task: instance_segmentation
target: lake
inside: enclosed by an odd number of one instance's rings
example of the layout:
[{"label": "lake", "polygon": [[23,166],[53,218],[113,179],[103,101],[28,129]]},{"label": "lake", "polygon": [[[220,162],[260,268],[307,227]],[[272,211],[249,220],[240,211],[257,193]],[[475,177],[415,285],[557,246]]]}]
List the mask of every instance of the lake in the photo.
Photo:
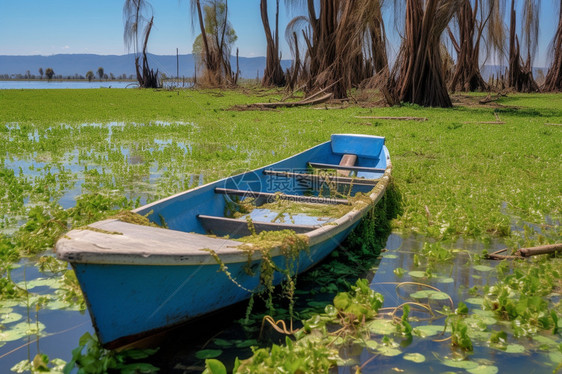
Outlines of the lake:
[{"label": "lake", "polygon": [[26,81],[14,80],[8,81],[0,81],[0,89],[83,89],[106,88],[130,88],[139,86],[136,82],[130,81],[94,81],[90,82],[84,81],[51,81],[41,80],[43,81],[35,80]]}]

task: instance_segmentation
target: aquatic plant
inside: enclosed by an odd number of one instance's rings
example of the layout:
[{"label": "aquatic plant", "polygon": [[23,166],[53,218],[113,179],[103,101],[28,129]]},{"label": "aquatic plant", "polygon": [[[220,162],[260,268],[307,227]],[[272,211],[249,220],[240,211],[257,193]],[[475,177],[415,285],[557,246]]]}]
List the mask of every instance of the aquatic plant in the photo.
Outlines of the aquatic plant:
[{"label": "aquatic plant", "polygon": [[135,349],[127,349],[120,351],[112,351],[102,348],[96,337],[86,332],[79,340],[79,346],[72,351],[72,359],[64,366],[63,373],[70,373],[77,367],[79,373],[90,374],[111,372],[115,370],[121,373],[153,373],[159,371],[159,369],[148,363],[138,361],[143,360],[154,354],[158,350],[150,349],[145,349],[141,350]]}]

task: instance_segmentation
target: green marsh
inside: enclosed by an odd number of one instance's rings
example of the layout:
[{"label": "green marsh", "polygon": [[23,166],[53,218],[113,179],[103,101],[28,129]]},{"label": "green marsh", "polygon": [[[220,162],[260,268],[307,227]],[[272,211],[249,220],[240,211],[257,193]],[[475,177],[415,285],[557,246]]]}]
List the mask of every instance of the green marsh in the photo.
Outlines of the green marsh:
[{"label": "green marsh", "polygon": [[[71,272],[51,258],[50,251],[54,240],[68,228],[85,225],[122,208],[130,208],[247,169],[251,169],[282,159],[328,139],[332,133],[360,133],[385,136],[392,158],[394,182],[402,196],[402,213],[392,223],[395,232],[407,236],[414,234],[431,241],[450,243],[474,240],[488,250],[498,245],[513,248],[560,241],[562,126],[546,125],[562,123],[562,95],[509,95],[493,106],[477,106],[478,95],[458,97],[459,102],[454,109],[428,109],[410,105],[394,108],[371,108],[352,105],[343,109],[291,108],[268,111],[230,111],[234,105],[280,100],[285,93],[273,91],[165,91],[102,89],[98,90],[0,90],[0,139],[3,151],[0,173],[0,244],[2,325],[0,355],[21,345],[26,336],[48,338],[56,331],[45,320],[51,321],[53,313],[76,316],[84,306]],[[436,278],[456,278],[453,269],[442,275],[435,265],[423,262],[433,256],[440,261],[454,261],[439,248],[416,248],[423,261],[412,259],[397,265],[407,277],[426,279],[435,272]],[[407,116],[428,117],[426,122],[358,119],[357,116]],[[25,357],[24,350],[7,358],[9,367]],[[486,271],[474,270],[476,276],[483,288],[487,283]],[[49,356],[70,359],[70,349],[66,352],[49,351]],[[412,350],[404,360],[415,363],[422,359]],[[87,322],[88,316],[76,317],[76,324]],[[473,299],[484,298],[482,292],[475,289]],[[520,344],[511,332],[508,344]],[[505,124],[478,123],[496,121],[496,114]],[[72,348],[78,340],[67,335]],[[387,342],[385,349],[391,352],[392,344]]]}]

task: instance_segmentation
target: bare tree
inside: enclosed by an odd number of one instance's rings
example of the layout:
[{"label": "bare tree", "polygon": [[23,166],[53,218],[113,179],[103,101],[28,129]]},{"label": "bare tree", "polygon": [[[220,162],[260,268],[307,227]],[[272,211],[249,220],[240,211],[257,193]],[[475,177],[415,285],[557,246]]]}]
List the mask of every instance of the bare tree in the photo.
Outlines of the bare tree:
[{"label": "bare tree", "polygon": [[200,0],[191,0],[192,16],[192,22],[195,13],[197,15],[201,33],[196,39],[194,43],[194,51],[198,52],[199,58],[204,68],[203,78],[199,81],[206,85],[214,87],[228,85],[236,85],[239,76],[238,67],[233,72],[230,62],[231,47],[237,39],[236,33],[228,20],[228,4],[227,0],[205,0],[202,8]]},{"label": "bare tree", "polygon": [[269,24],[269,20],[267,4],[267,0],[260,0],[260,5],[261,17],[267,42],[266,59],[266,65],[262,82],[262,86],[284,86],[286,83],[285,75],[281,66],[281,58],[279,52],[279,0],[276,1],[275,29],[273,34]]},{"label": "bare tree", "polygon": [[101,81],[104,76],[104,71],[103,67],[99,67],[97,71],[97,75]]},{"label": "bare tree", "polygon": [[515,0],[511,0],[510,15],[509,59],[508,74],[508,86],[519,92],[537,92],[539,88],[533,77],[532,70],[532,56],[534,56],[538,42],[538,2],[536,2],[541,0],[524,0],[524,9],[523,14],[524,20],[522,30],[524,42],[527,54],[527,58],[524,63],[521,54],[520,43],[516,31],[516,25],[517,17],[515,7]]},{"label": "bare tree", "polygon": [[44,72],[42,67],[40,67],[39,69],[39,73],[42,80],[43,78],[43,76]]},{"label": "bare tree", "polygon": [[452,103],[448,93],[445,81],[442,58],[440,47],[440,37],[452,18],[456,9],[461,5],[462,0],[407,0],[406,5],[405,30],[399,54],[385,90],[385,96],[391,105],[401,102],[409,102],[424,106],[439,107],[451,107]]},{"label": "bare tree", "polygon": [[355,1],[321,0],[317,3],[311,0],[307,3],[307,16],[297,16],[287,26],[286,37],[292,46],[293,51],[298,50],[297,32],[302,34],[306,48],[306,53],[301,67],[293,68],[293,72],[300,70],[301,80],[305,81],[307,92],[322,89],[331,91],[336,99],[347,97],[347,90],[374,75],[377,70],[382,70],[387,64],[384,29],[381,10],[382,0],[359,0]]},{"label": "bare tree", "polygon": [[[158,76],[158,71],[154,72],[149,66],[148,60],[146,52],[149,36],[153,25],[152,6],[145,0],[125,0],[123,11],[123,15],[125,24],[124,31],[124,39],[126,47],[130,50],[132,45],[135,55],[135,65],[137,80],[141,87],[150,88],[154,88],[159,87]],[[141,36],[143,37],[142,50],[142,69],[140,64],[139,43],[139,31],[144,29]]]},{"label": "bare tree", "polygon": [[503,1],[497,0],[463,0],[455,15],[456,27],[456,33],[448,26],[448,33],[457,54],[457,59],[454,73],[451,79],[450,86],[452,90],[468,91],[487,90],[487,85],[480,74],[480,52],[483,48],[488,53],[492,50],[501,52],[505,41],[505,34],[503,24]]},{"label": "bare tree", "polygon": [[55,74],[53,69],[49,67],[45,70],[45,74],[49,81],[50,80],[53,78],[54,74]]},{"label": "bare tree", "polygon": [[558,25],[554,39],[553,46],[553,58],[552,63],[548,71],[545,82],[544,87],[544,91],[562,91],[562,0],[561,0],[559,10],[559,20]]}]

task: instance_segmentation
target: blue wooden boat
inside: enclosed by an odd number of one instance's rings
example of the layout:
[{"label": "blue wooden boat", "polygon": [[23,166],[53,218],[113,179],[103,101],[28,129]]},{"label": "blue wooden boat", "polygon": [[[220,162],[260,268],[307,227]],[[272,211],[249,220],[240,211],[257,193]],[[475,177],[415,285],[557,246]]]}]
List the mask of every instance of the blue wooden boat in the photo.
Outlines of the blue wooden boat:
[{"label": "blue wooden boat", "polygon": [[[114,348],[247,299],[259,286],[260,251],[248,255],[248,245],[239,238],[264,231],[291,230],[307,239],[309,250],[300,252],[293,265],[301,272],[320,261],[336,248],[384,193],[389,181],[391,169],[390,157],[382,136],[336,134],[328,141],[277,163],[210,183],[143,206],[133,211],[158,224],[165,223],[166,228],[146,226],[110,219],[91,224],[88,229],[76,229],[69,232],[56,243],[57,258],[70,262],[74,270],[84,295],[92,321],[100,341],[106,347]],[[349,209],[339,217],[321,217],[303,213],[279,213],[265,206],[278,201],[314,206],[348,204]],[[233,206],[250,201],[255,207],[250,213],[226,214]],[[287,265],[281,249],[277,246],[270,251],[273,262],[281,268]],[[213,251],[227,268],[230,276],[221,270],[216,258],[209,253]],[[279,284],[284,277],[276,272],[273,283]],[[257,270],[252,275],[247,267]]]}]

